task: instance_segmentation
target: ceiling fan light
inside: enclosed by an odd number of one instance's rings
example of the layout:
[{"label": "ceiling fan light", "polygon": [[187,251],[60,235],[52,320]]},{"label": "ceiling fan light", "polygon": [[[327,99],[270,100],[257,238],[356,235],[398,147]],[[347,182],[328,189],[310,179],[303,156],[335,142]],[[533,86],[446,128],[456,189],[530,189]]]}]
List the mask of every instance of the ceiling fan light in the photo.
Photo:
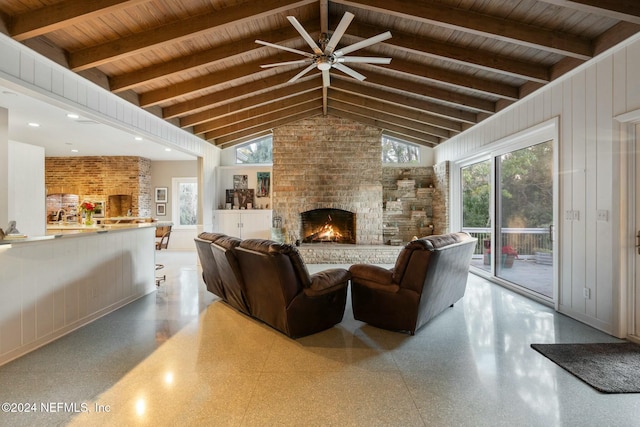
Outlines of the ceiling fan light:
[{"label": "ceiling fan light", "polygon": [[331,64],[329,62],[321,61],[323,62],[318,62],[317,67],[318,70],[325,71],[330,69],[331,68]]}]

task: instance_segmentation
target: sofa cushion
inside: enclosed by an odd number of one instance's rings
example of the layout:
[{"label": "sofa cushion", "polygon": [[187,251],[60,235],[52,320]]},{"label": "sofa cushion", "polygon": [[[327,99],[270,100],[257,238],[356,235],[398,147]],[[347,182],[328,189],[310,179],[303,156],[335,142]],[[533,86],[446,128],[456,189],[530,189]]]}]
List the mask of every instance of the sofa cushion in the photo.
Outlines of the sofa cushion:
[{"label": "sofa cushion", "polygon": [[215,244],[227,250],[229,250],[238,246],[243,241],[240,239],[235,237],[224,235],[223,235],[216,240],[215,239]]},{"label": "sofa cushion", "polygon": [[220,238],[226,236],[225,234],[221,233],[206,232],[202,232],[197,236],[199,239],[206,240],[210,242],[214,242]]},{"label": "sofa cushion", "polygon": [[458,233],[453,233],[441,235],[434,235],[426,237],[419,240],[425,241],[429,243],[431,249],[438,249],[452,244],[459,243],[470,238],[470,236],[466,233],[460,232],[456,232]]},{"label": "sofa cushion", "polygon": [[240,245],[241,248],[252,250],[260,253],[273,255],[277,254],[281,254],[289,257],[297,277],[304,288],[308,288],[311,284],[311,279],[307,268],[299,252],[295,246],[280,243],[269,240],[259,239],[248,239],[243,241]]},{"label": "sofa cushion", "polygon": [[431,243],[423,238],[409,242],[403,249],[398,256],[392,272],[392,279],[393,283],[398,284],[402,283],[403,278],[408,264],[415,250],[431,250],[433,247]]}]

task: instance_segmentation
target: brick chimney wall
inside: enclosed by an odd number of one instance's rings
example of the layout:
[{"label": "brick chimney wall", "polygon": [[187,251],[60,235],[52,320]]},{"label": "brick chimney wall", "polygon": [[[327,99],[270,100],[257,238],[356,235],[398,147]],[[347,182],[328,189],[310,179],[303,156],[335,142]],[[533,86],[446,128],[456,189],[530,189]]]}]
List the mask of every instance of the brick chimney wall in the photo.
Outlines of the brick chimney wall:
[{"label": "brick chimney wall", "polygon": [[78,194],[80,203],[85,200],[94,201],[103,200],[106,204],[105,216],[110,216],[108,203],[109,195],[131,195],[132,203],[131,209],[133,216],[145,217],[152,216],[151,160],[145,158],[130,156],[103,156],[99,157],[46,157],[45,162],[45,183],[48,193],[56,193],[60,192]]},{"label": "brick chimney wall", "polygon": [[317,208],[335,208],[356,212],[356,244],[382,244],[383,200],[381,156],[381,129],[330,116],[318,116],[273,129],[273,216],[281,216],[287,232],[300,238],[300,213]]}]

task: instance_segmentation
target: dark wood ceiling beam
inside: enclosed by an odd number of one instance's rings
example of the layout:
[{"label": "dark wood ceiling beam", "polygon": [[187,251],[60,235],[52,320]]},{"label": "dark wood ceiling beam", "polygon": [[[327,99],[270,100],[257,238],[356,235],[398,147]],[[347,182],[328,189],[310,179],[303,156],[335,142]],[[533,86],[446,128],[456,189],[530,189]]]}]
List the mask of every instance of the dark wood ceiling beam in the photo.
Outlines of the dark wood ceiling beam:
[{"label": "dark wood ceiling beam", "polygon": [[[188,56],[178,58],[165,62],[147,67],[130,73],[110,77],[110,90],[116,93],[189,71],[221,62],[237,56],[251,54],[259,50],[271,49],[255,43],[256,36],[245,38],[245,39],[224,44],[215,48],[198,52]],[[274,43],[280,43],[300,38],[299,34],[292,26],[260,35],[260,39]],[[311,32],[318,31],[319,27],[317,23],[304,23],[305,27]]]},{"label": "dark wood ceiling beam", "polygon": [[395,132],[400,135],[405,135],[419,141],[426,146],[436,146],[441,141],[437,137],[408,129],[380,120],[375,119],[351,112],[338,109],[329,105],[328,114],[347,119],[367,125],[379,128],[386,131]]},{"label": "dark wood ceiling beam", "polygon": [[300,0],[296,1],[284,0],[262,0],[254,2],[246,2],[220,10],[171,23],[96,46],[92,46],[69,54],[69,63],[72,70],[77,71],[95,67],[125,57],[168,44],[174,44],[212,31],[245,24],[272,15],[294,8],[313,3],[317,0]]},{"label": "dark wood ceiling beam", "polygon": [[277,67],[276,70],[259,68],[262,64],[288,61],[300,59],[300,55],[290,54],[279,54],[266,58],[246,63],[240,66],[222,70],[196,78],[140,94],[140,105],[142,108],[159,104],[206,89],[209,89],[221,84],[227,84],[236,80],[254,76],[280,74],[286,73],[290,79],[293,75],[290,71],[290,67]]},{"label": "dark wood ceiling beam", "polygon": [[[445,121],[443,119],[408,108],[387,103],[381,100],[366,98],[356,95],[338,90],[331,90],[329,94],[329,99],[352,105],[359,108],[367,109],[382,113],[388,116],[395,116],[401,119],[411,120],[434,128],[433,132],[426,132],[440,137],[447,138],[462,131],[462,127],[461,123],[455,123],[458,130],[454,130],[434,124],[434,122]],[[449,121],[453,124],[455,122]]]},{"label": "dark wood ceiling beam", "polygon": [[[401,33],[395,30],[392,34],[392,38],[385,41],[383,43],[410,53],[455,63],[505,75],[541,83],[546,83],[550,82],[549,70],[545,67],[538,64],[518,60],[512,57],[502,56],[490,51],[459,46],[452,43],[446,43],[430,38],[421,38],[411,34]],[[374,36],[381,31],[378,27],[352,22],[348,30],[348,34],[363,39]]]},{"label": "dark wood ceiling beam", "polygon": [[515,101],[519,100],[519,91],[517,87],[511,86],[482,78],[477,76],[472,77],[466,74],[399,59],[393,59],[390,64],[382,66],[371,66],[377,68],[390,69],[400,73],[423,79],[436,83],[444,84],[455,88],[459,88],[478,93],[497,97]]},{"label": "dark wood ceiling beam", "polygon": [[94,18],[101,15],[115,12],[122,9],[131,7],[151,0],[102,0],[98,1],[76,0],[69,0],[13,16],[10,20],[9,29],[9,35],[17,41],[22,41],[64,28],[85,20]]},{"label": "dark wood ceiling beam", "polygon": [[320,78],[317,77],[313,79],[288,85],[283,87],[228,103],[197,113],[182,117],[179,121],[182,128],[198,125],[212,120],[217,119],[252,108],[261,106],[320,88],[322,84]]},{"label": "dark wood ceiling beam", "polygon": [[620,22],[597,37],[594,42],[594,54],[597,55],[609,49],[630,37],[640,32],[640,25],[627,22]]},{"label": "dark wood ceiling beam", "polygon": [[571,34],[538,27],[525,23],[486,15],[463,9],[442,5],[436,5],[429,2],[409,2],[401,0],[333,0],[334,2],[348,6],[395,16],[405,19],[439,26],[508,42],[585,60],[591,58],[593,54],[593,48],[589,41]]},{"label": "dark wood ceiling beam", "polygon": [[365,84],[373,84],[382,87],[387,87],[402,91],[406,91],[435,101],[445,103],[451,106],[464,108],[473,110],[477,112],[483,112],[492,114],[496,112],[494,102],[463,94],[449,91],[429,85],[417,83],[417,82],[390,76],[385,74],[374,72],[370,70],[361,70],[366,76]]},{"label": "dark wood ceiling beam", "polygon": [[247,129],[213,140],[208,140],[217,146],[227,148],[247,141],[270,132],[274,128],[312,117],[322,115],[322,111],[319,107],[317,110],[312,110],[304,112],[272,122],[266,123],[251,129]]},{"label": "dark wood ceiling beam", "polygon": [[449,131],[418,121],[411,119],[402,117],[359,105],[355,105],[349,102],[344,102],[330,95],[328,104],[329,108],[334,108],[343,111],[361,115],[362,116],[388,123],[410,130],[420,132],[427,135],[431,135],[443,139],[447,139],[452,136]]},{"label": "dark wood ceiling beam", "polygon": [[433,121],[433,124],[456,132],[460,123],[472,124],[478,123],[477,114],[467,111],[446,106],[422,99],[363,84],[352,79],[342,78],[337,78],[332,81],[331,88],[371,99],[378,100],[411,109],[434,116],[441,121]]},{"label": "dark wood ceiling beam", "polygon": [[[319,86],[316,90],[307,92],[282,100],[277,100],[267,104],[244,110],[208,121],[204,123],[194,126],[193,133],[198,135],[222,129],[252,119],[257,119],[275,113],[288,110],[294,111],[296,107],[302,108],[308,103],[314,101],[321,100],[322,96]],[[317,106],[317,103],[312,103],[313,107]]]},{"label": "dark wood ceiling beam", "polygon": [[539,0],[548,3],[584,12],[590,13],[636,24],[640,24],[640,3],[634,0],[544,0]]},{"label": "dark wood ceiling beam", "polygon": [[284,110],[276,111],[265,115],[234,123],[224,127],[204,134],[204,138],[208,141],[230,135],[245,130],[253,130],[254,133],[257,129],[262,130],[265,123],[272,123],[279,122],[309,111],[322,111],[322,105],[319,97],[317,100],[309,101]]}]

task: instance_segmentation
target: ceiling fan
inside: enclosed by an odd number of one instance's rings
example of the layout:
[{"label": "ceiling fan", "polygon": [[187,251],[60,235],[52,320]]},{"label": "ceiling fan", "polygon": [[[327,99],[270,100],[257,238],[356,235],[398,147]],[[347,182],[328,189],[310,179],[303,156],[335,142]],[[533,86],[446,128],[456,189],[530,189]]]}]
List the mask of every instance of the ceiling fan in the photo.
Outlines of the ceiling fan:
[{"label": "ceiling fan", "polygon": [[388,39],[392,37],[389,31],[361,41],[346,47],[336,50],[338,44],[354,17],[352,13],[346,12],[330,38],[326,34],[322,34],[318,45],[294,16],[287,16],[287,18],[311,48],[313,53],[303,51],[255,39],[256,43],[303,55],[306,59],[297,60],[263,65],[261,67],[266,68],[298,64],[309,64],[305,68],[288,81],[294,82],[315,68],[322,71],[323,87],[330,87],[330,78],[329,69],[334,68],[362,82],[367,77],[345,65],[347,63],[389,64],[392,58],[352,56],[345,56],[350,53]]}]

